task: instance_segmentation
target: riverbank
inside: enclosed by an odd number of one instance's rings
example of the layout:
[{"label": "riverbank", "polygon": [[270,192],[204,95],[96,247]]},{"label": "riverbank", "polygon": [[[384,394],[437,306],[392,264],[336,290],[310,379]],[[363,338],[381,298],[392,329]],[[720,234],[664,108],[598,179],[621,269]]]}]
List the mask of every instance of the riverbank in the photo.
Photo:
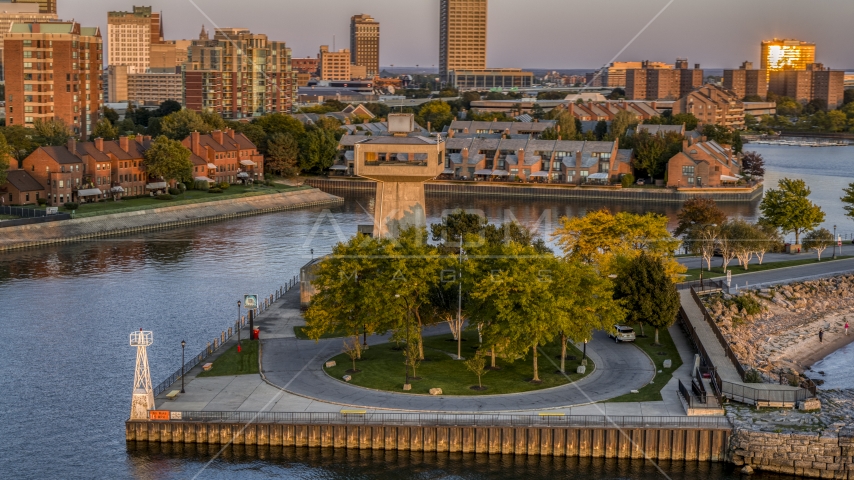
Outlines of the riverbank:
[{"label": "riverbank", "polygon": [[[430,195],[465,195],[511,197],[579,199],[680,204],[689,199],[698,197],[709,198],[722,203],[748,203],[760,200],[763,193],[763,184],[757,184],[749,187],[705,188],[682,188],[678,189],[662,188],[623,188],[619,186],[583,186],[564,184],[532,184],[526,183],[449,181],[436,180],[425,183],[425,194]],[[315,177],[305,179],[306,184],[325,191],[338,192],[375,192],[376,182],[354,178],[327,178]]]},{"label": "riverbank", "polygon": [[221,200],[207,201],[202,204],[192,202],[175,205],[122,212],[56,222],[16,226],[4,228],[0,240],[0,251],[21,248],[77,241],[109,236],[203,223],[279,211],[297,209],[320,205],[337,205],[343,203],[343,199],[312,188],[273,194],[253,195]]}]

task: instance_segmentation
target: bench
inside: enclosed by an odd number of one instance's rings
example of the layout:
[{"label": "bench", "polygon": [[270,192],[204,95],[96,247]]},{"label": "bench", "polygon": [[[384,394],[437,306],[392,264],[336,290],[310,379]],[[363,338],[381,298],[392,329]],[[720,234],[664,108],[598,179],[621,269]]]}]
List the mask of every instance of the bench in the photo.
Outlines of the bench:
[{"label": "bench", "polygon": [[342,409],[339,413],[343,415],[364,415],[366,414],[366,410],[361,410]]},{"label": "bench", "polygon": [[167,399],[169,400],[173,400],[179,395],[180,391],[178,390],[171,390],[166,396]]},{"label": "bench", "polygon": [[205,363],[202,367],[204,371],[208,371],[211,370],[212,366],[213,366],[212,363]]},{"label": "bench", "polygon": [[558,417],[562,417],[566,415],[564,413],[556,412],[540,412],[539,415],[541,417],[553,417],[551,416]]}]

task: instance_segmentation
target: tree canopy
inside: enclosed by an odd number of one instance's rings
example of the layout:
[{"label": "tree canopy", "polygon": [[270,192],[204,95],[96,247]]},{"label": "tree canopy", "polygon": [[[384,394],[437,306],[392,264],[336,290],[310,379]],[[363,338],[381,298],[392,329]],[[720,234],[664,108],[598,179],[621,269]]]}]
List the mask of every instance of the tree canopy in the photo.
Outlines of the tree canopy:
[{"label": "tree canopy", "polygon": [[91,139],[97,138],[101,138],[105,140],[114,140],[118,138],[119,132],[107,118],[103,118],[98,121],[93,129],[91,136],[90,134]]},{"label": "tree canopy", "polygon": [[290,133],[274,133],[266,142],[266,148],[265,167],[276,174],[287,177],[294,177],[299,171],[298,161],[299,151],[299,147],[297,142]]},{"label": "tree canopy", "polygon": [[200,114],[188,109],[184,109],[163,117],[160,125],[161,133],[170,139],[180,141],[186,138],[193,132],[198,132],[202,134],[207,134],[215,129],[212,125],[208,124]]},{"label": "tree canopy", "polygon": [[193,165],[190,159],[191,152],[178,141],[170,139],[165,136],[161,136],[154,140],[144,154],[144,162],[147,174],[156,178],[161,176],[165,181],[176,180],[180,182],[189,181],[193,175]]},{"label": "tree canopy", "polygon": [[324,129],[315,127],[311,127],[299,138],[300,156],[300,168],[305,171],[310,171],[315,173],[319,173],[329,168],[333,163],[338,151],[338,142],[334,132]]},{"label": "tree canopy", "polygon": [[762,178],[765,174],[765,161],[761,154],[752,150],[751,152],[745,152],[741,160],[742,164],[742,173],[748,176]]},{"label": "tree canopy", "polygon": [[7,179],[10,163],[9,159],[10,157],[11,149],[8,144],[5,137],[0,133],[0,185],[5,184]]},{"label": "tree canopy", "polygon": [[759,207],[763,217],[767,222],[778,228],[784,233],[793,232],[795,236],[795,243],[799,244],[801,233],[814,229],[824,221],[825,215],[821,208],[811,202],[808,198],[811,192],[803,180],[784,178],[778,181],[778,189],[770,189],[766,191],[765,196]]},{"label": "tree canopy", "polygon": [[59,117],[44,119],[37,118],[34,122],[34,132],[33,139],[38,145],[45,146],[58,146],[65,145],[72,136],[71,129]]},{"label": "tree canopy", "polygon": [[673,281],[666,271],[666,267],[661,258],[652,256],[643,252],[621,268],[617,278],[615,290],[615,298],[623,300],[627,315],[627,319],[636,323],[651,325],[655,330],[655,344],[659,345],[658,332],[659,328],[667,328],[674,323],[680,304],[680,298]]},{"label": "tree canopy", "polygon": [[704,227],[715,225],[719,226],[723,224],[727,217],[726,213],[718,207],[714,199],[701,197],[692,197],[684,202],[682,208],[677,215],[678,223],[674,235],[679,236]]}]

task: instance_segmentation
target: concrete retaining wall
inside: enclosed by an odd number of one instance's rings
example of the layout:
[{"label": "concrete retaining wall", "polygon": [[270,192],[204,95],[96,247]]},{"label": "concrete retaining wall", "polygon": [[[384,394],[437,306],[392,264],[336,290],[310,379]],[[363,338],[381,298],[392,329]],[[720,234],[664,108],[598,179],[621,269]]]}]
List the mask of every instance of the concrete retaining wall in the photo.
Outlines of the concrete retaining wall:
[{"label": "concrete retaining wall", "polygon": [[628,428],[622,429],[604,428],[444,426],[353,425],[257,423],[243,424],[230,423],[127,421],[126,426],[126,439],[130,442],[154,442],[188,444],[232,444],[237,445],[314,447],[442,452],[485,453],[606,458],[646,458],[659,460],[724,461],[731,431],[727,429]]},{"label": "concrete retaining wall", "polygon": [[343,203],[343,199],[315,189],[306,189],[275,194],[246,197],[186,205],[171,206],[55,222],[4,228],[0,237],[0,250],[4,250],[89,239],[93,238],[194,224],[271,212],[301,208],[319,205],[331,205]]},{"label": "concrete retaining wall", "polygon": [[[667,189],[624,189],[617,187],[598,188],[561,185],[551,185],[533,186],[529,184],[499,184],[488,182],[450,182],[435,181],[424,184],[426,195],[466,195],[538,198],[555,198],[622,201],[653,203],[681,203],[695,197],[711,198],[718,202],[751,202],[762,198],[763,188],[761,184],[751,188],[689,189],[677,190]],[[325,191],[336,192],[356,191],[361,192],[374,192],[376,183],[370,181],[350,180],[335,180],[319,178],[308,178],[305,183]]]},{"label": "concrete retaining wall", "polygon": [[813,478],[827,478],[847,480],[854,480],[854,438],[844,437],[836,435],[804,434],[778,434],[737,429],[731,437],[729,456],[731,462],[737,465],[749,465],[755,470],[759,470]]}]

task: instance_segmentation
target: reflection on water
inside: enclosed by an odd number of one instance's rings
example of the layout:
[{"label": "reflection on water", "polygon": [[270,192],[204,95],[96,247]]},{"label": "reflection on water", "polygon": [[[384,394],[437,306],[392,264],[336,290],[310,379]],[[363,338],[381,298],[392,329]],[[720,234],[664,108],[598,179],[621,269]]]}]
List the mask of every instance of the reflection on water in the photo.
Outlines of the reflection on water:
[{"label": "reflection on water", "polygon": [[[226,448],[210,465],[205,466],[220,450],[219,446],[155,444],[140,443],[128,446],[128,461],[136,478],[184,478],[193,476],[204,468],[200,478],[221,479],[239,478],[248,479],[278,477],[308,479],[447,479],[564,479],[568,480],[641,479],[669,479],[678,480],[715,479],[725,480],[742,478],[734,468],[720,463],[696,462],[683,462],[631,460],[448,453],[436,453],[308,448],[235,446]],[[792,477],[759,474],[754,476],[757,480],[775,480]]]},{"label": "reflection on water", "polygon": [[[0,325],[5,340],[0,351],[0,412],[4,420],[2,438],[7,442],[0,456],[0,475],[27,478],[185,478],[193,475],[209,457],[196,453],[126,452],[123,423],[129,413],[134,354],[127,341],[128,333],[143,327],[154,331],[154,343],[148,351],[155,383],[180,366],[181,340],[186,340],[188,355],[197,352],[238,317],[236,302],[244,293],[268,294],[291,278],[313,256],[327,254],[335,243],[355,234],[357,225],[373,222],[373,194],[357,194],[330,210],[311,208],[128,236],[0,253]],[[658,474],[643,463],[517,457],[393,454],[391,460],[383,453],[295,450],[268,461],[235,453],[213,463],[204,478],[288,476],[298,478],[388,478],[390,473],[405,478],[658,478]],[[437,222],[443,212],[460,208],[481,210],[493,221],[515,220],[538,227],[547,240],[561,215],[578,215],[604,207],[641,213],[649,211],[669,215],[672,226],[678,204],[628,204],[541,199],[428,195],[427,222]],[[828,213],[828,221],[846,225],[838,200],[840,189],[852,179],[838,177],[841,168],[850,178],[854,171],[838,153],[849,149],[796,149],[799,156],[830,153],[829,158],[814,157],[809,169],[814,198]],[[722,465],[668,464],[666,471],[676,478],[726,478]],[[797,162],[786,163],[777,170],[769,166],[768,179],[801,175]],[[754,219],[756,205],[723,205],[729,214]],[[770,165],[775,157],[766,146],[763,152]]]}]

